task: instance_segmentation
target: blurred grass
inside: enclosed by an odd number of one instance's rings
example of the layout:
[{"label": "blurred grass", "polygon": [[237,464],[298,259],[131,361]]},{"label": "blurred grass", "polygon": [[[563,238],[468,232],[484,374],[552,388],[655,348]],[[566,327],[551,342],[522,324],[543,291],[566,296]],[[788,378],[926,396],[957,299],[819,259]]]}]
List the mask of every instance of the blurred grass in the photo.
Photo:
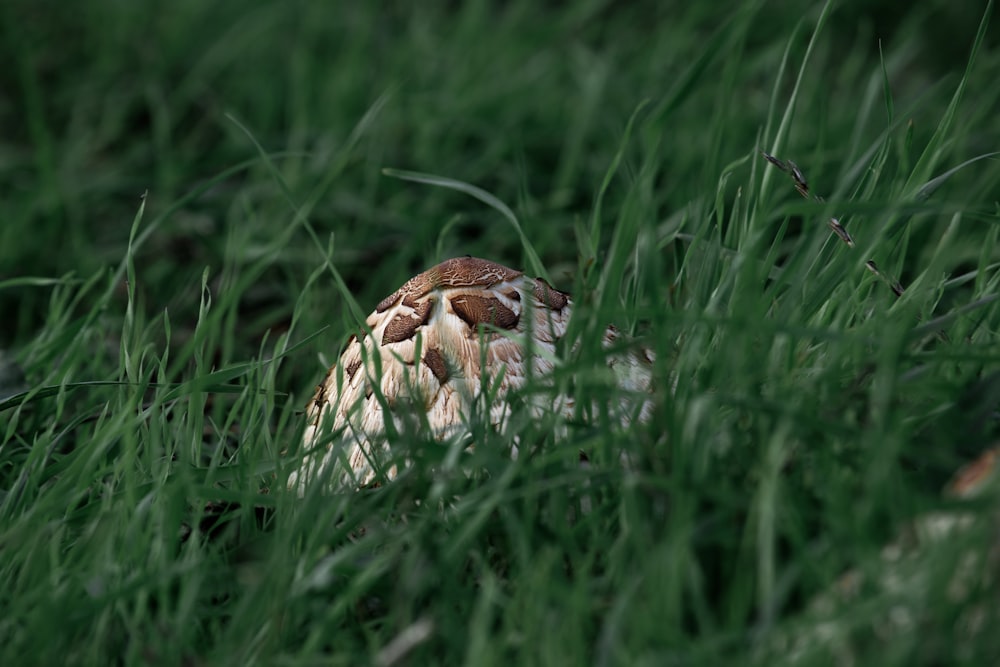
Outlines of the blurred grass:
[{"label": "blurred grass", "polygon": [[[1,7],[0,138],[0,490],[2,664],[393,664],[400,655],[416,663],[781,664],[985,664],[1000,653],[996,636],[975,629],[997,621],[996,563],[985,562],[970,596],[950,595],[951,572],[969,547],[986,553],[990,530],[976,530],[934,552],[927,587],[890,594],[874,586],[822,619],[808,604],[850,567],[876,571],[879,552],[913,516],[947,506],[939,491],[951,472],[998,436],[997,158],[958,165],[1000,149],[1000,54],[995,27],[976,33],[992,5],[917,2],[901,16],[893,2],[810,7],[788,2],[709,5],[489,2],[405,4],[174,2],[167,8],[100,0],[74,6],[12,0]],[[657,351],[658,405],[652,422],[622,431],[598,413],[587,424],[518,423],[522,442],[537,443],[537,454],[511,463],[497,434],[477,432],[476,463],[488,472],[469,480],[415,433],[407,440],[418,463],[406,478],[375,492],[296,499],[282,489],[302,425],[302,408],[354,321],[409,276],[446,257],[466,253],[531,268],[534,253],[556,286],[575,291],[580,346],[555,382],[601,404],[611,398],[591,335],[613,321]],[[385,169],[428,173],[476,186],[511,208],[525,232],[525,245],[500,213],[460,191],[402,180]],[[759,156],[761,148],[798,163],[823,202],[800,200],[788,179]],[[902,604],[923,608],[915,624],[896,632],[884,619]],[[863,266],[869,259],[907,288],[900,299]],[[858,243],[849,250],[825,227],[836,214]],[[594,502],[589,515],[574,514],[584,488]],[[635,462],[627,472],[615,463],[622,446]],[[808,650],[791,653],[788,636],[805,638]],[[581,447],[594,466],[578,469]]]}]

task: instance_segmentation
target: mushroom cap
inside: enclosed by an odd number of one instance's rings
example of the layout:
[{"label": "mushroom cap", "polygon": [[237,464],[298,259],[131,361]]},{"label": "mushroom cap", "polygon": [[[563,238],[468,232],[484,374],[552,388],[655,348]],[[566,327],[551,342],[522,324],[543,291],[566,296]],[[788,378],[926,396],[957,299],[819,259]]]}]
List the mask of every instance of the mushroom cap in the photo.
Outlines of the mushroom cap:
[{"label": "mushroom cap", "polygon": [[[288,485],[302,493],[314,479],[327,486],[366,486],[382,475],[391,479],[397,472],[386,437],[387,420],[397,433],[404,429],[406,416],[417,412],[437,441],[461,436],[485,385],[490,387],[489,421],[492,427],[503,430],[511,409],[506,396],[527,384],[529,371],[537,377],[551,372],[557,362],[555,345],[565,335],[573,304],[569,295],[521,272],[482,258],[462,257],[444,261],[410,279],[382,301],[368,317],[364,331],[352,336],[338,361],[328,371],[308,407],[304,444],[308,450],[300,467],[289,476]],[[621,369],[638,363],[638,380],[626,383],[647,391],[651,385],[651,355],[646,351],[635,358],[609,357],[609,366],[620,375]],[[574,402],[566,396],[543,397],[532,394],[528,407],[537,412],[556,410],[572,415]],[[603,341],[609,346],[619,334],[610,326]],[[652,408],[643,404],[643,415]]]}]

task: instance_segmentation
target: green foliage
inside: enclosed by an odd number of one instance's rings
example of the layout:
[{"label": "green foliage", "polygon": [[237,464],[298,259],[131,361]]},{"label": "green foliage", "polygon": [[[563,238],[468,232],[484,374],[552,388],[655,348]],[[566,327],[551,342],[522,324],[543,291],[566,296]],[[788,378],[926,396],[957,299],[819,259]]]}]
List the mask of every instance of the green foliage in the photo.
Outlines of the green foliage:
[{"label": "green foliage", "polygon": [[[999,653],[996,562],[980,559],[964,595],[954,595],[954,573],[971,553],[987,554],[995,536],[981,525],[920,554],[900,590],[881,585],[883,549],[916,517],[959,507],[978,519],[995,516],[996,496],[961,502],[940,495],[951,473],[997,439],[1000,402],[998,272],[1000,54],[991,12],[943,2],[826,5],[802,11],[801,3],[469,3],[175,2],[166,6],[99,0],[74,5],[10,0],[0,8],[0,126],[0,580],[0,664],[814,664],[989,664]],[[551,383],[595,408],[586,420],[566,424],[513,417],[523,454],[511,462],[506,439],[474,424],[475,453],[445,452],[418,430],[400,436],[413,465],[397,482],[359,493],[294,495],[283,482],[298,456],[304,405],[358,320],[408,277],[442,259],[466,253],[526,269],[575,294],[574,347]],[[593,337],[611,321],[655,351],[658,388],[653,420],[622,429],[602,409],[621,391],[598,372],[603,352]],[[823,613],[814,603],[853,567],[869,575],[858,595]],[[815,198],[804,199],[760,151],[799,165]],[[826,225],[835,216],[855,241],[849,248]],[[911,625],[893,626],[900,608],[914,610]]]}]

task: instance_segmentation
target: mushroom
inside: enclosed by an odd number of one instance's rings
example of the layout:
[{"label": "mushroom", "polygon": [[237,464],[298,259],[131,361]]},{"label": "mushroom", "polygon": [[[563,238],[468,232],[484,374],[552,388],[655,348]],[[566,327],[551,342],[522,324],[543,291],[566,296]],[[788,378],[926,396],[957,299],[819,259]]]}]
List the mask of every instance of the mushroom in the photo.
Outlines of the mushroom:
[{"label": "mushroom", "polygon": [[[392,444],[387,438],[387,420],[395,426],[388,434],[402,429],[405,415],[421,411],[435,441],[464,436],[470,415],[487,396],[489,425],[503,432],[511,412],[510,394],[526,386],[530,373],[537,378],[551,372],[557,363],[556,344],[566,333],[573,307],[570,295],[518,271],[484,259],[467,257],[450,259],[414,277],[379,303],[366,321],[365,330],[351,337],[340,359],[329,369],[308,407],[303,444],[307,452],[288,480],[288,486],[302,495],[312,482],[335,488],[368,486],[379,478],[393,479],[398,473],[399,458],[390,456]],[[644,348],[608,353],[607,364],[625,391],[616,409],[624,423],[650,416],[653,354]],[[525,401],[534,414],[555,410],[570,418],[576,407],[571,397],[555,395],[546,398],[534,394]],[[612,326],[604,333],[604,347],[611,347],[621,334]]]}]

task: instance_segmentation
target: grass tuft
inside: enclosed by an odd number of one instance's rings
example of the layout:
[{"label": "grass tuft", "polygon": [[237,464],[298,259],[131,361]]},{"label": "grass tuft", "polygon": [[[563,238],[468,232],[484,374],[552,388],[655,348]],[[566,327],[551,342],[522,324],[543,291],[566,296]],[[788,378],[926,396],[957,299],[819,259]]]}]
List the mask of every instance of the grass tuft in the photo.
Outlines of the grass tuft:
[{"label": "grass tuft", "polygon": [[[700,5],[489,2],[361,5],[175,1],[168,9],[101,0],[69,13],[13,0],[0,7],[1,102],[0,215],[0,664],[990,664],[999,653],[996,548],[997,484],[988,480],[965,496],[942,492],[954,472],[1000,440],[1000,316],[998,50],[992,4],[918,3],[901,14],[894,3],[829,3],[807,10],[787,1]],[[355,493],[288,493],[284,480],[299,458],[306,402],[343,343],[380,299],[438,260],[467,253],[519,267],[573,293],[578,307],[559,370],[527,392],[568,392],[589,408],[573,420],[513,418],[522,453],[471,415],[475,452],[431,442],[415,420],[397,435],[396,450],[415,463],[394,483]],[[623,390],[600,370],[605,353],[593,336],[611,322],[656,354],[653,418],[624,427],[612,416]]]}]

